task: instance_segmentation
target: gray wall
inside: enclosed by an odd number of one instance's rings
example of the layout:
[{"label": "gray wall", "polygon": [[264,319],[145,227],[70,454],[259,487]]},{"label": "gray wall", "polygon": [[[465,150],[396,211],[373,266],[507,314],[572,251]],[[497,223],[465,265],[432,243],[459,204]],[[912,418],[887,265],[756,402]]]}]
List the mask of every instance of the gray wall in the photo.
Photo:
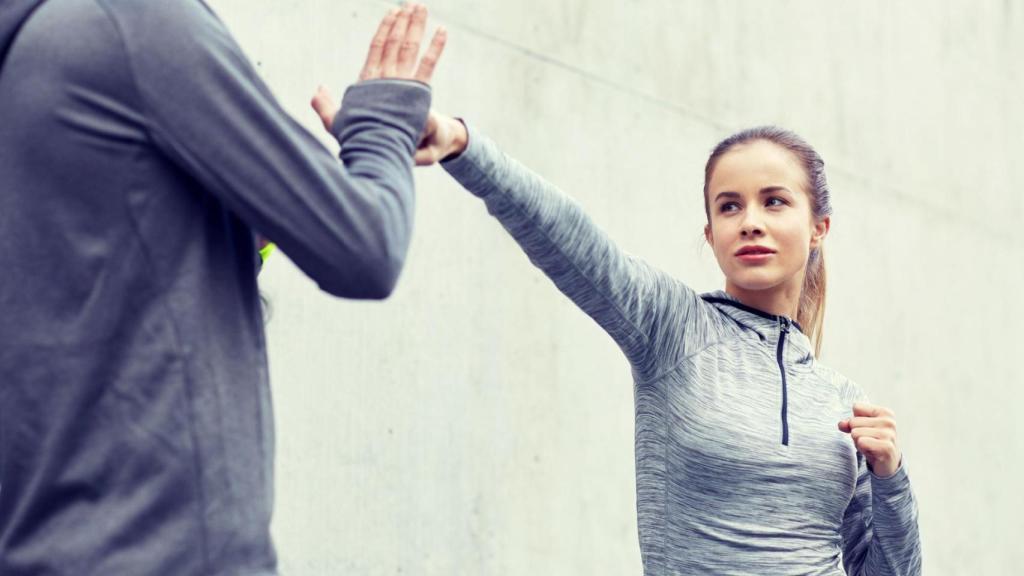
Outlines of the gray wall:
[{"label": "gray wall", "polygon": [[[772,122],[794,129],[816,145],[828,163],[837,208],[827,246],[830,281],[824,360],[859,382],[876,402],[894,408],[919,505],[927,574],[1019,574],[1014,549],[1023,533],[1021,405],[1024,401],[1024,233],[1024,73],[1024,5],[1014,1],[838,2],[647,0],[435,0],[432,23],[449,26],[451,43],[435,78],[435,107],[468,118],[520,159],[567,190],[624,246],[704,291],[724,285],[710,249],[702,246],[701,170],[710,147],[734,129]],[[268,328],[278,430],[276,537],[285,574],[640,574],[634,491],[632,390],[628,366],[612,342],[533,268],[480,203],[434,167],[418,171],[417,231],[398,291],[387,303],[351,303],[325,297],[282,256],[271,260],[260,281],[274,308]],[[368,0],[292,1],[217,0],[213,2],[287,109],[320,134],[307,100],[320,81],[339,91],[355,77],[377,21],[392,3]]]}]

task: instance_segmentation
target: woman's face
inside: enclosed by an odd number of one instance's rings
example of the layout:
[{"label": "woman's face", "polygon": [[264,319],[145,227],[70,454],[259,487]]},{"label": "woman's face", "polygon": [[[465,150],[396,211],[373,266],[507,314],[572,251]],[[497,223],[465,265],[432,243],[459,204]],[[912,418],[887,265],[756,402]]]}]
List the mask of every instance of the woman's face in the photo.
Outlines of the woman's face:
[{"label": "woman's face", "polygon": [[810,198],[806,190],[807,176],[797,157],[788,150],[768,141],[758,140],[734,147],[719,158],[708,184],[708,201],[711,222],[705,229],[705,235],[729,284],[745,291],[759,291],[781,289],[794,290],[799,294],[810,249],[820,245],[829,228],[829,217],[815,223]]}]

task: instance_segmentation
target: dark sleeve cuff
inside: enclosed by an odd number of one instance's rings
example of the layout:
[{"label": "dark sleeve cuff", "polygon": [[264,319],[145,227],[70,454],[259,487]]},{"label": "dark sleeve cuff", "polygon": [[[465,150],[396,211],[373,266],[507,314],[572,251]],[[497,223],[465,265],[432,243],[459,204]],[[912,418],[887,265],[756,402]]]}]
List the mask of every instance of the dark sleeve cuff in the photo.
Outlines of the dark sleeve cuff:
[{"label": "dark sleeve cuff", "polygon": [[334,118],[331,131],[339,142],[344,142],[354,133],[373,125],[384,125],[398,130],[408,137],[414,148],[424,129],[430,108],[432,92],[429,86],[418,81],[393,79],[375,79],[356,83],[346,90],[339,113]]}]

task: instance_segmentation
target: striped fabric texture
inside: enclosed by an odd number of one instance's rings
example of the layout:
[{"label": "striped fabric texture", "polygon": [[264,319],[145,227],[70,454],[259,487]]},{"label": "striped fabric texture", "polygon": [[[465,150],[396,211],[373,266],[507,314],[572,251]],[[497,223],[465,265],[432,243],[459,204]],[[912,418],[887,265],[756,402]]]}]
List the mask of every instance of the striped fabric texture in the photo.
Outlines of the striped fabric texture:
[{"label": "striped fabric texture", "polygon": [[856,384],[815,360],[811,343],[794,321],[747,307],[723,291],[699,295],[681,282],[618,248],[567,195],[504,154],[485,136],[470,125],[470,144],[464,153],[442,165],[464,187],[484,201],[489,211],[555,285],[614,339],[630,362],[634,376],[636,484],[639,539],[645,576],[693,574],[740,575],[920,575],[921,557],[916,504],[904,463],[892,477],[876,477],[837,422],[852,415],[852,403],[868,400]]}]

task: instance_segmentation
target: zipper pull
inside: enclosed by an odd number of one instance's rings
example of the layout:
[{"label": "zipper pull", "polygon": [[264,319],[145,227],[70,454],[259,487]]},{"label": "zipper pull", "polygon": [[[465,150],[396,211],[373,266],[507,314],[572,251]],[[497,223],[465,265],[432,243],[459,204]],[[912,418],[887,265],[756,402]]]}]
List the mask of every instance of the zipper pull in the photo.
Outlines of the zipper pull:
[{"label": "zipper pull", "polygon": [[790,325],[790,320],[785,317],[780,317],[779,319],[781,334],[788,334]]}]

